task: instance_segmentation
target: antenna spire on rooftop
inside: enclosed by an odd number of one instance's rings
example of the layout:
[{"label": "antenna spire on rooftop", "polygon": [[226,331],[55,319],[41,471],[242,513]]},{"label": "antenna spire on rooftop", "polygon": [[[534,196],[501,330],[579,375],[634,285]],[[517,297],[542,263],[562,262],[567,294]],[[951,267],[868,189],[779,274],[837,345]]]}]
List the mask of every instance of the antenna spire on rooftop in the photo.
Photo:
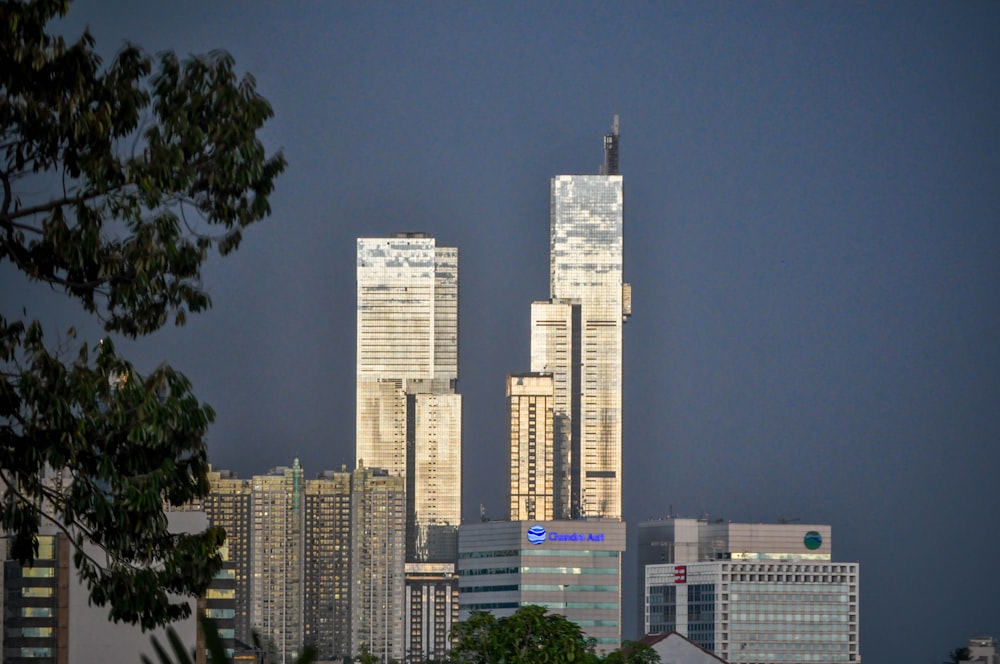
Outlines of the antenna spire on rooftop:
[{"label": "antenna spire on rooftop", "polygon": [[603,164],[600,171],[602,175],[619,175],[619,114],[613,115],[613,121],[611,133],[605,135],[604,140],[605,151]]}]

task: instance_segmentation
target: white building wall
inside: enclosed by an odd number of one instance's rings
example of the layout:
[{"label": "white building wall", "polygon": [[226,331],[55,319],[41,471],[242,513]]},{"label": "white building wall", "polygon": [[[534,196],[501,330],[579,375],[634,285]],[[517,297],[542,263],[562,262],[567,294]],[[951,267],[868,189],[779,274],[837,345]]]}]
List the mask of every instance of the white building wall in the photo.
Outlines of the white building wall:
[{"label": "white building wall", "polygon": [[[758,662],[786,662],[797,663],[822,662],[846,664],[860,661],[859,569],[857,563],[800,561],[775,562],[751,561],[728,561],[646,566],[644,593],[645,600],[644,627],[647,633],[676,631],[733,664],[750,664]],[[697,618],[690,611],[693,588],[709,588],[714,597],[710,617],[706,618],[705,607]],[[674,625],[658,623],[659,612],[668,610],[671,605],[676,609]],[[665,590],[675,592],[675,600],[662,603],[656,600]],[[700,621],[700,633],[694,625]],[[705,620],[712,624],[706,630]]]},{"label": "white building wall", "polygon": [[[170,651],[165,628],[145,632],[137,625],[114,623],[108,620],[108,607],[91,606],[85,582],[78,575],[74,566],[70,562],[68,652],[68,664],[104,664],[108,662],[140,662],[143,655],[157,662],[157,657],[151,643],[151,637],[155,638]],[[210,525],[204,512],[168,512],[169,527],[172,532],[200,532]],[[195,600],[191,598],[192,614],[189,618],[170,624],[190,651],[196,646],[197,622],[194,610]],[[94,545],[85,545],[90,555],[99,555],[99,550]]]}]

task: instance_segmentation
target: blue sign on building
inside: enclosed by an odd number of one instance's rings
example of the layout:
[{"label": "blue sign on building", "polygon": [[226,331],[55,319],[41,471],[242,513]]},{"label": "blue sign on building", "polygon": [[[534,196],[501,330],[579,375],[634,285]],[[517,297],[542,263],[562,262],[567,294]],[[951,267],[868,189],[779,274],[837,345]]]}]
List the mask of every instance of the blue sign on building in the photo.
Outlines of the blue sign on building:
[{"label": "blue sign on building", "polygon": [[548,540],[565,542],[569,541],[574,542],[603,542],[605,539],[605,533],[571,533],[547,532],[543,526],[536,525],[529,528],[527,532],[527,538],[530,543],[534,545],[538,545]]},{"label": "blue sign on building", "polygon": [[529,528],[527,532],[527,538],[530,543],[534,545],[542,544],[546,539],[546,529],[540,525],[536,525]]}]

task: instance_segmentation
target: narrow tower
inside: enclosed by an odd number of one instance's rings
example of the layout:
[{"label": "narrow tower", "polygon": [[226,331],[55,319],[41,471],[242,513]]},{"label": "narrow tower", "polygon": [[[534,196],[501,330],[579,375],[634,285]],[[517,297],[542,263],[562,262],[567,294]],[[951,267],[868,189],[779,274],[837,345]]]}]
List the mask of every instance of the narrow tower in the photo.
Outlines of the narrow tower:
[{"label": "narrow tower", "polygon": [[621,518],[622,422],[622,327],[631,310],[630,286],[623,282],[623,178],[618,172],[619,119],[615,116],[612,132],[605,136],[605,160],[601,175],[558,175],[551,180],[550,275],[550,300],[532,304],[531,371],[552,373],[554,384],[554,405],[555,505],[557,518],[599,517]]},{"label": "narrow tower", "polygon": [[[435,239],[422,233],[399,233],[387,238],[360,238],[357,247],[357,396],[356,457],[359,463],[403,480],[405,489],[405,609],[393,617],[403,621],[404,642],[391,643],[388,652],[406,652],[407,662],[444,658],[449,650],[448,633],[458,614],[456,563],[458,528],[461,516],[461,469],[462,399],[455,391],[458,377],[458,249],[436,245]],[[401,575],[404,570],[388,572]]]},{"label": "narrow tower", "polygon": [[621,511],[622,425],[622,325],[630,310],[629,287],[622,282],[623,216],[622,176],[618,174],[618,120],[605,140],[605,162],[599,175],[560,175],[551,179],[550,298],[531,304],[531,371],[507,376],[510,435],[510,520],[463,524],[459,543],[460,615],[464,620],[482,609],[504,618],[526,604],[546,606],[577,624],[602,655],[621,645],[621,574],[627,534]]}]

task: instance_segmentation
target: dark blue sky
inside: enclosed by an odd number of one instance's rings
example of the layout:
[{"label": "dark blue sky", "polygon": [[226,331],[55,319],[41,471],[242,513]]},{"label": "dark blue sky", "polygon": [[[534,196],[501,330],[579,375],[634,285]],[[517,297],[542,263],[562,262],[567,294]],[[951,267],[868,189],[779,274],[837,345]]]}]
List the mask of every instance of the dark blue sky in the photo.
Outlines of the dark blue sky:
[{"label": "dark blue sky", "polygon": [[[442,3],[116,2],[76,2],[63,26],[75,35],[86,23],[107,55],[129,38],[152,52],[170,48],[182,54],[225,48],[254,76],[276,113],[263,138],[290,161],[273,200],[274,217],[249,231],[238,254],[211,262],[204,279],[216,306],[187,325],[129,345],[141,367],[167,360],[185,372],[219,415],[209,440],[214,463],[248,476],[299,457],[308,472],[354,464],[355,237],[421,229],[461,251],[461,391],[465,396],[465,516],[503,515],[506,478],[505,374],[528,369],[529,304],[548,295],[548,186],[556,173],[596,173],[613,113],[621,114],[621,170],[625,177],[626,277],[633,285],[633,315],[625,329],[625,512],[631,522],[669,512],[763,522],[783,517],[832,524],[835,558],[861,561],[862,656],[870,661],[937,662],[976,633],[1000,635],[996,565],[1000,494],[1000,2],[794,3]],[[19,285],[4,289],[4,310],[23,305],[60,328],[77,322],[78,313],[44,291]],[[627,636],[635,636],[634,594],[623,604]]]}]

